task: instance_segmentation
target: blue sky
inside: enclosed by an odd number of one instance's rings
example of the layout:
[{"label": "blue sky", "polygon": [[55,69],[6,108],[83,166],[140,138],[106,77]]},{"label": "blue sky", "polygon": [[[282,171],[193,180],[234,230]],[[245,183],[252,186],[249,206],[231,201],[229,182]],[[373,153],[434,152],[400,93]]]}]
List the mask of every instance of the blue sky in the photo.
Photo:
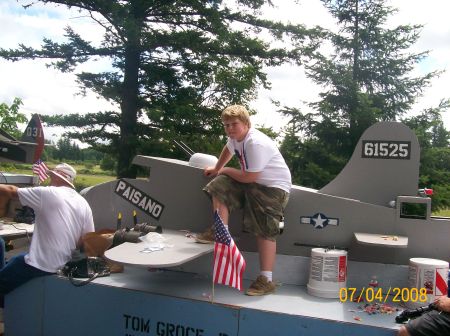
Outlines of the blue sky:
[{"label": "blue sky", "polygon": [[[12,62],[0,60],[0,102],[11,103],[15,96],[24,100],[22,111],[30,115],[34,113],[49,114],[95,112],[99,110],[118,109],[91,93],[84,97],[77,95],[78,87],[73,74],[62,74],[55,70],[47,68],[43,60]],[[102,33],[96,24],[83,17],[76,11],[69,12],[66,7],[50,5],[45,6],[37,4],[26,10],[15,0],[1,0],[0,5],[0,21],[2,25],[0,32],[0,44],[2,48],[14,48],[20,43],[36,47],[40,45],[44,36],[61,41],[64,33],[63,28],[69,24],[84,37],[88,35],[91,41],[100,41]],[[416,67],[415,74],[419,75],[436,69],[450,70],[450,27],[447,16],[450,11],[450,0],[427,0],[426,5],[421,1],[391,0],[391,5],[400,9],[399,13],[390,20],[392,25],[416,23],[425,25],[421,38],[412,51],[432,50],[429,59]],[[306,78],[301,68],[286,66],[268,69],[268,76],[272,83],[272,90],[260,90],[259,97],[251,104],[259,113],[252,118],[256,125],[273,126],[277,131],[286,123],[275,111],[275,107],[270,103],[270,99],[279,100],[282,105],[299,106],[301,101],[311,101],[317,98],[318,88]],[[309,26],[317,24],[332,29],[334,25],[333,20],[318,0],[300,0],[300,7],[293,5],[291,0],[274,0],[278,7],[267,12],[271,19],[303,23]],[[432,87],[427,90],[410,113],[417,114],[421,109],[437,105],[442,98],[450,97],[450,75],[448,72],[433,82]],[[92,70],[107,69],[109,64],[105,61],[83,64],[83,70]],[[450,130],[450,111],[443,115],[446,127]],[[31,2],[19,1],[23,4]]]}]

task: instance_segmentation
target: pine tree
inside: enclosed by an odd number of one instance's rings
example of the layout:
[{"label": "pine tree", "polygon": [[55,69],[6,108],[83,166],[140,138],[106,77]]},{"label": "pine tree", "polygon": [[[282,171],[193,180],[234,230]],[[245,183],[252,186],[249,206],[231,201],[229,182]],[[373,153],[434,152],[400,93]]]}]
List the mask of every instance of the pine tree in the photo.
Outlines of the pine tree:
[{"label": "pine tree", "polygon": [[[327,40],[333,49],[331,53],[316,52],[313,63],[306,65],[307,76],[323,89],[317,102],[309,102],[308,106],[313,112],[304,113],[298,108],[285,107],[280,111],[291,118],[291,133],[302,135],[298,139],[305,164],[302,172],[294,172],[298,182],[308,181],[319,181],[323,183],[325,174],[314,176],[314,170],[305,170],[307,164],[315,164],[329,173],[330,180],[341,169],[352,153],[357,142],[364,130],[377,121],[392,121],[397,120],[406,113],[421,95],[422,91],[429,85],[432,78],[440,74],[437,70],[423,76],[413,77],[411,73],[415,65],[428,55],[428,51],[413,54],[407,50],[417,41],[422,25],[401,25],[390,27],[386,25],[387,19],[397,11],[386,5],[386,0],[321,0],[336,20],[339,29],[336,33],[327,31]],[[323,155],[315,157],[313,153],[318,152],[318,148]],[[317,182],[313,182],[312,187],[322,187]],[[323,165],[317,162],[321,158]]]},{"label": "pine tree", "polygon": [[[174,138],[183,139],[189,138],[192,145],[196,149],[211,145],[211,135],[222,133],[218,116],[221,109],[232,103],[246,104],[255,96],[258,86],[269,86],[263,67],[277,65],[290,60],[300,61],[314,50],[315,41],[308,36],[314,37],[317,32],[308,30],[300,25],[283,24],[260,18],[260,8],[272,2],[262,0],[236,1],[231,8],[228,1],[216,0],[110,0],[43,0],[39,2],[65,5],[71,8],[77,8],[91,16],[105,32],[101,45],[94,45],[70,28],[66,28],[67,43],[56,43],[46,38],[40,50],[21,45],[15,50],[0,49],[0,57],[15,61],[23,59],[45,58],[54,60],[52,65],[64,72],[75,71],[80,63],[99,58],[110,58],[114,71],[99,73],[77,73],[78,81],[84,90],[91,90],[120,106],[120,114],[113,111],[94,112],[83,116],[72,115],[44,118],[48,123],[77,127],[70,135],[92,145],[97,149],[117,157],[118,165],[117,171],[118,177],[133,177],[137,174],[130,162],[136,153],[155,154],[170,150]],[[257,36],[271,36],[274,41],[279,40],[290,41],[290,48],[278,48],[272,43],[263,40]]]}]

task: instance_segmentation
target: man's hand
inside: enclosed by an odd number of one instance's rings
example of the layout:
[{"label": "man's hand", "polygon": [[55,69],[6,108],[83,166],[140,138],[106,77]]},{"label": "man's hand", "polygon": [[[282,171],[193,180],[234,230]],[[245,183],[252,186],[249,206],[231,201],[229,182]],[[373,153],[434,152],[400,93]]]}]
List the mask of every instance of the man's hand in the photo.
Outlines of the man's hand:
[{"label": "man's hand", "polygon": [[446,312],[450,312],[450,298],[449,298],[445,296],[439,296],[434,302],[435,305],[438,310]]},{"label": "man's hand", "polygon": [[204,170],[204,175],[206,176],[210,176],[214,177],[214,176],[218,175],[218,170],[214,167],[206,167]]},{"label": "man's hand", "polygon": [[13,185],[0,184],[0,195],[5,198],[10,199],[16,199],[18,198],[18,194],[17,191],[18,187]]}]

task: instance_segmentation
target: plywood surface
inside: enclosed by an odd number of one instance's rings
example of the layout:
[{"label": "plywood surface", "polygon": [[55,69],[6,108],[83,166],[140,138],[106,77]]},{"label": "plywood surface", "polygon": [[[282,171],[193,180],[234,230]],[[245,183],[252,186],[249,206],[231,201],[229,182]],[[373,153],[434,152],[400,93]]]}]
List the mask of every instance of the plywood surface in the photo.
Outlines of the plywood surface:
[{"label": "plywood surface", "polygon": [[166,245],[163,249],[150,252],[151,246],[143,242],[135,243],[125,242],[105,252],[105,257],[113,261],[124,264],[148,267],[168,267],[180,265],[186,262],[194,259],[213,251],[213,244],[202,244],[196,243],[194,238],[182,231],[170,230],[163,230],[162,236],[165,238],[164,243]]}]

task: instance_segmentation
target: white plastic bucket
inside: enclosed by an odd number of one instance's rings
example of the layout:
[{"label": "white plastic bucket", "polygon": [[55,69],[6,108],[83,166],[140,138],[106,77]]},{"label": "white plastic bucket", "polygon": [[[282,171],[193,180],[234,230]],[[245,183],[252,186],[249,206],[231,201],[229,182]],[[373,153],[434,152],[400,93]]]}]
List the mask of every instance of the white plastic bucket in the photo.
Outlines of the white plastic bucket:
[{"label": "white plastic bucket", "polygon": [[424,302],[424,296],[412,296],[413,292],[411,290],[411,299],[404,303],[410,308],[415,308],[427,305],[433,302],[438,296],[447,296],[447,279],[449,267],[449,263],[442,260],[422,258],[411,258],[409,268],[409,288],[417,288],[419,293],[424,293],[419,291],[424,288],[426,289],[426,299]]},{"label": "white plastic bucket", "polygon": [[326,298],[339,298],[340,290],[341,288],[346,287],[347,273],[347,251],[343,250],[318,248],[314,248],[311,252],[310,274],[307,286],[308,293],[311,295]]}]

